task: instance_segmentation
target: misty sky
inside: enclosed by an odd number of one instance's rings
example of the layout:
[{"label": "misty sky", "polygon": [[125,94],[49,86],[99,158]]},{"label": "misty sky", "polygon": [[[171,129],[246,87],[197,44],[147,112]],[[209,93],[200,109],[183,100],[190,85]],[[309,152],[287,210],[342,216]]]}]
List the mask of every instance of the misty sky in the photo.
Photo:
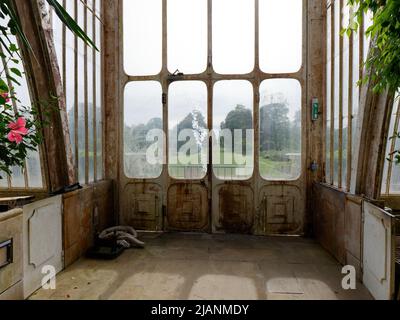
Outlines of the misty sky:
[{"label": "misty sky", "polygon": [[[212,25],[213,67],[218,74],[244,74],[252,71],[255,63],[255,0],[214,0],[212,4]],[[299,71],[302,61],[302,0],[260,0],[260,68],[266,73],[289,73]],[[186,74],[203,73],[207,68],[207,0],[167,0],[168,65],[168,71],[172,73],[177,69]],[[162,0],[124,0],[124,70],[131,75],[153,75],[160,72],[162,65]],[[146,122],[155,116],[155,110],[160,109],[161,92],[156,83],[148,84],[138,83],[135,88],[142,87],[141,91],[133,89],[134,85],[130,85],[126,91],[125,120],[126,124],[136,124]],[[207,117],[206,109],[207,93],[203,83],[191,83],[172,86],[169,109],[170,111],[169,122],[176,123],[183,119],[193,107],[204,111],[204,116]],[[242,104],[251,109],[253,105],[252,89],[249,82],[236,82],[217,84],[217,91],[214,100],[214,126],[224,120],[229,111],[234,109],[237,104]],[[298,84],[288,81],[271,80],[261,85],[261,103],[273,94],[282,93],[284,97],[292,106],[290,116],[293,117],[296,111],[300,108],[301,92],[299,96]],[[154,88],[146,93],[145,86]],[[153,101],[154,105],[150,106],[148,101]],[[150,96],[157,92],[157,97]],[[185,86],[187,91],[180,89]],[[140,108],[140,113],[135,111]]]}]

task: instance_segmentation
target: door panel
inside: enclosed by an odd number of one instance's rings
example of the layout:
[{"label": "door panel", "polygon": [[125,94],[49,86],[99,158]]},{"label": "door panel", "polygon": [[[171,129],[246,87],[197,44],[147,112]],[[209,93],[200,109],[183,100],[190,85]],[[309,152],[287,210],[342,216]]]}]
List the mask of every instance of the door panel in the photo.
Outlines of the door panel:
[{"label": "door panel", "polygon": [[127,197],[128,201],[126,201],[123,210],[122,220],[122,224],[130,225],[141,230],[161,230],[162,212],[162,195],[161,188],[158,184],[152,183],[137,183],[133,184],[128,184],[125,189],[124,193]]},{"label": "door panel", "polygon": [[62,197],[58,196],[30,204],[23,207],[24,213],[23,231],[24,239],[24,297],[27,298],[41,286],[41,281],[44,275],[42,273],[42,267],[46,265],[54,267],[56,272],[60,272],[63,268],[62,245]]},{"label": "door panel", "polygon": [[209,225],[209,215],[208,196],[207,188],[200,184],[186,183],[178,183],[171,185],[168,191],[167,214],[167,230],[182,231],[208,231]]},{"label": "door panel", "polygon": [[290,186],[266,186],[261,189],[260,197],[261,201],[260,212],[260,226],[262,231],[266,234],[301,234],[304,222],[304,201],[301,190],[295,186]]},{"label": "door panel", "polygon": [[227,183],[216,188],[216,193],[218,201],[216,201],[217,206],[214,211],[216,213],[214,223],[214,231],[225,231],[231,233],[238,233],[247,234],[252,232],[254,221],[254,192],[250,187],[243,184]]},{"label": "door panel", "polygon": [[393,299],[394,295],[395,246],[394,219],[390,214],[380,208],[375,206],[368,202],[364,202],[363,207],[363,229],[364,234],[363,239],[363,283],[369,290],[376,300],[388,300]]}]

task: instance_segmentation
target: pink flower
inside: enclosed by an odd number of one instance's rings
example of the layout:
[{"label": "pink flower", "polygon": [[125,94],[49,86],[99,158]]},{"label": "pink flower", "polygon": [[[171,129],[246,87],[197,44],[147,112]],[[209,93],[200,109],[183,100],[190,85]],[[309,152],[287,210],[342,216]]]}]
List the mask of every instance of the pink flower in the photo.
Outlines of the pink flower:
[{"label": "pink flower", "polygon": [[27,135],[28,133],[28,129],[24,126],[26,126],[26,119],[22,117],[19,117],[16,122],[11,122],[7,127],[11,130],[10,131],[7,137],[10,142],[16,142],[14,143],[20,144],[23,140],[23,136]]},{"label": "pink flower", "polygon": [[9,103],[11,100],[8,93],[6,91],[5,93],[1,93],[0,95],[5,99],[6,103]]}]

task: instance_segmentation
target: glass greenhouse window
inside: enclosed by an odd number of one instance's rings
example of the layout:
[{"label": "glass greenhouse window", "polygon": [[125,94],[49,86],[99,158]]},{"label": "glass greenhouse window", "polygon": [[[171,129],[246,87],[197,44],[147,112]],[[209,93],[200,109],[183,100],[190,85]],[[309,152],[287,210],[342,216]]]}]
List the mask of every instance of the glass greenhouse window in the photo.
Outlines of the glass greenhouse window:
[{"label": "glass greenhouse window", "polygon": [[124,65],[126,73],[133,76],[150,75],[156,74],[161,71],[162,61],[162,0],[123,0],[123,9],[124,47]]},{"label": "glass greenhouse window", "polygon": [[64,26],[57,19],[53,19],[53,31],[59,65],[63,81],[72,151],[78,179],[81,184],[86,184],[103,179],[103,142],[102,127],[103,109],[101,60],[102,44],[102,29],[101,12],[102,0],[91,0],[85,4],[80,1],[65,1],[65,7],[69,14],[76,19],[90,38],[94,40],[99,51],[95,50],[76,37]]},{"label": "glass greenhouse window", "polygon": [[302,100],[301,85],[297,80],[291,79],[273,79],[262,82],[260,88],[260,156],[259,163],[261,176],[265,179],[270,180],[296,180],[301,174],[302,152],[302,141],[301,137],[302,129]]},{"label": "glass greenhouse window", "polygon": [[[78,126],[77,135],[77,150],[76,150],[78,174],[78,179],[81,184],[85,184],[86,180],[86,160],[86,140],[88,131],[86,130],[88,122],[86,120],[86,114],[85,114],[87,107],[86,101],[87,97],[87,85],[86,81],[87,69],[85,62],[86,55],[85,50],[85,45],[82,40],[78,39],[77,54],[77,70],[81,70],[77,72],[77,90],[78,88],[77,97],[77,128]],[[79,25],[84,26],[84,4],[78,0],[78,13],[77,20]]]},{"label": "glass greenhouse window", "polygon": [[[352,35],[353,39],[352,52],[352,59],[351,63],[352,77],[350,85],[351,87],[351,93],[352,111],[351,109],[352,117],[352,121],[351,123],[352,129],[353,134],[357,126],[360,93],[361,87],[357,85],[361,77],[360,62],[361,57],[360,54],[360,34],[359,32]],[[356,142],[355,134],[352,135],[351,140],[352,146],[350,146],[354,155],[355,150]]]},{"label": "glass greenhouse window", "polygon": [[186,74],[192,74],[201,73],[206,70],[207,62],[207,0],[171,0],[167,1],[168,15],[168,69],[171,74],[178,70]]},{"label": "glass greenhouse window", "polygon": [[251,72],[254,68],[255,58],[255,10],[254,1],[242,0],[220,0],[212,2],[213,42],[213,65],[215,72],[222,74],[243,74]]},{"label": "glass greenhouse window", "polygon": [[250,82],[241,80],[233,80],[231,81],[219,81],[214,85],[213,106],[213,131],[214,135],[213,170],[216,177],[225,180],[244,180],[252,177],[254,166],[254,145],[253,122],[253,87]]},{"label": "glass greenhouse window", "polygon": [[208,153],[208,143],[207,120],[208,116],[207,107],[207,88],[204,82],[198,81],[181,81],[172,83],[169,88],[169,94],[168,98],[169,106],[169,116],[168,120],[169,132],[169,174],[172,178],[179,179],[203,179],[207,173]]},{"label": "glass greenhouse window", "polygon": [[[75,38],[72,32],[65,30],[65,41],[63,47],[63,38],[55,38],[56,45],[62,47],[64,51],[58,52],[57,50],[57,55],[60,66],[62,76],[66,102],[66,107],[67,111],[71,145],[73,158],[75,159],[76,139],[74,135],[75,130],[74,123],[75,88]],[[75,1],[66,1],[66,9],[71,16],[75,16]],[[55,33],[62,26],[58,23],[59,19],[54,19],[55,24],[54,29]]]},{"label": "glass greenhouse window", "polygon": [[341,146],[339,143],[339,139],[341,138],[341,133],[340,123],[342,119],[340,117],[341,109],[342,105],[340,100],[341,88],[341,83],[340,79],[341,75],[340,63],[341,55],[341,38],[340,34],[341,26],[341,13],[340,0],[335,0],[334,11],[334,33],[333,37],[334,43],[334,68],[333,72],[334,80],[333,102],[334,112],[332,116],[333,118],[333,129],[334,133],[333,146],[333,181],[335,185],[339,186],[339,178],[341,175],[341,160],[340,156]]},{"label": "glass greenhouse window", "polygon": [[267,73],[293,73],[298,71],[301,67],[302,61],[303,9],[303,0],[260,0],[259,19],[260,29],[259,33],[260,53],[260,66],[261,70]]},{"label": "glass greenhouse window", "polygon": [[[349,129],[351,126],[349,122],[349,114],[351,114],[350,97],[350,92],[349,94],[351,78],[349,78],[350,72],[350,41],[349,37],[345,36],[342,41],[343,41],[343,51],[342,74],[342,113],[341,117],[342,139],[342,154],[341,158],[342,163],[341,178],[341,184],[344,189],[348,190],[348,177],[347,173],[349,156],[351,156],[350,150],[348,150],[349,145],[348,141],[349,135]],[[342,26],[347,28],[349,24],[350,16],[350,7],[346,5],[342,11]]]},{"label": "glass greenhouse window", "polygon": [[[353,8],[349,6],[345,2],[338,0],[327,1],[327,20],[326,59],[327,63],[326,76],[326,139],[325,178],[326,182],[344,190],[349,190],[351,184],[352,154],[357,141],[355,139],[355,131],[357,123],[360,93],[360,88],[358,85],[358,81],[362,75],[360,68],[364,58],[362,50],[360,50],[363,38],[359,36],[361,32],[353,32],[349,39],[348,35],[340,36],[340,30],[348,26]],[[364,24],[364,29],[368,27],[368,24]]]},{"label": "glass greenhouse window", "polygon": [[325,99],[326,103],[326,144],[325,148],[326,152],[326,166],[325,164],[326,180],[330,182],[332,178],[331,167],[331,117],[332,113],[331,109],[332,103],[332,78],[331,74],[332,54],[332,33],[331,26],[332,28],[331,19],[331,7],[329,7],[328,10],[326,25],[327,40],[326,45],[326,81],[326,95]]},{"label": "glass greenhouse window", "polygon": [[[125,89],[124,102],[125,115],[124,122],[124,168],[126,176],[130,178],[141,179],[158,178],[162,172],[162,162],[148,161],[147,153],[152,145],[159,143],[164,147],[163,141],[155,141],[154,138],[163,128],[163,117],[162,92],[161,83],[154,81],[148,81],[144,82],[129,82]],[[163,148],[159,148],[159,152],[163,157]],[[155,161],[157,155],[154,155]]]},{"label": "glass greenhouse window", "polygon": [[[295,180],[301,175],[302,153],[302,86],[297,78],[303,79],[304,30],[305,16],[303,12],[304,0],[261,0],[257,1],[241,0],[170,0],[166,1],[156,0],[145,1],[135,0],[125,0],[123,8],[124,44],[124,63],[128,91],[135,82],[152,81],[163,83],[164,112],[168,115],[168,129],[165,133],[168,144],[168,173],[172,179],[203,179],[207,173],[210,160],[215,178],[222,180],[246,180],[253,177],[256,161],[260,161],[260,171],[267,180]],[[255,144],[259,140],[254,138],[254,104],[259,94],[266,95],[282,98],[276,104],[281,104],[284,115],[282,130],[288,134],[284,144],[273,146],[262,140],[262,157],[254,159],[255,152],[260,146]],[[264,113],[262,123],[264,127],[262,139],[271,139],[273,133],[268,131],[279,122],[271,123],[268,118],[275,112],[268,110],[271,101],[263,100]],[[208,151],[210,134],[226,149],[222,152]],[[232,143],[226,145],[222,136],[223,130],[233,132]],[[141,168],[126,174],[133,179],[141,175]],[[125,105],[125,117],[129,119],[133,111]],[[231,123],[237,114],[243,115],[243,121]],[[253,87],[259,84],[258,79],[263,82],[260,92]],[[235,129],[244,135],[241,139],[234,136]],[[298,73],[300,74],[287,77],[286,73]],[[256,57],[260,57],[260,66],[256,64]],[[207,132],[210,125],[214,131]],[[236,147],[241,141],[242,149]],[[159,99],[159,91],[156,95],[155,99]],[[266,80],[272,77],[276,80]]]},{"label": "glass greenhouse window", "polygon": [[100,49],[99,51],[93,50],[94,60],[94,87],[95,92],[93,105],[94,109],[93,113],[95,126],[93,130],[95,134],[94,153],[96,158],[95,163],[95,174],[97,180],[103,180],[103,104],[102,59],[102,55],[101,51],[102,45],[102,21],[97,17],[101,17],[101,10],[102,4],[101,0],[95,0],[94,5],[97,15],[94,19],[94,37],[96,42],[96,46]]},{"label": "glass greenhouse window", "polygon": [[384,195],[400,195],[400,166],[393,161],[395,156],[394,151],[400,149],[400,139],[396,137],[400,130],[400,98],[399,93],[394,101],[392,114],[390,124],[386,149],[386,153],[383,175],[381,194]]}]

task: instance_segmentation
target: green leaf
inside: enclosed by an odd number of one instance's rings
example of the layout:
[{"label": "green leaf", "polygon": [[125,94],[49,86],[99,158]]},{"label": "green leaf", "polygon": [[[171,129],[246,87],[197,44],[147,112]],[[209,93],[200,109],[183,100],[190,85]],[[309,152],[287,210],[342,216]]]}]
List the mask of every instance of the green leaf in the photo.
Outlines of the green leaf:
[{"label": "green leaf", "polygon": [[22,77],[22,73],[16,68],[10,68],[10,71],[16,75],[20,77]]},{"label": "green leaf", "polygon": [[2,79],[0,79],[0,91],[4,93],[4,92],[8,92],[9,90],[9,88],[5,81]]},{"label": "green leaf", "polygon": [[14,76],[8,75],[5,77],[12,82],[18,85],[18,86],[22,86],[20,85],[22,84],[13,77]]},{"label": "green leaf", "polygon": [[15,45],[17,44],[11,43],[9,47],[9,50],[12,52],[18,52],[19,50],[17,46]]},{"label": "green leaf", "polygon": [[87,35],[75,21],[68,13],[63,7],[63,6],[59,4],[57,0],[47,0],[48,4],[53,7],[54,10],[56,14],[66,27],[78,37],[84,41],[87,44],[99,51],[95,44]]}]

